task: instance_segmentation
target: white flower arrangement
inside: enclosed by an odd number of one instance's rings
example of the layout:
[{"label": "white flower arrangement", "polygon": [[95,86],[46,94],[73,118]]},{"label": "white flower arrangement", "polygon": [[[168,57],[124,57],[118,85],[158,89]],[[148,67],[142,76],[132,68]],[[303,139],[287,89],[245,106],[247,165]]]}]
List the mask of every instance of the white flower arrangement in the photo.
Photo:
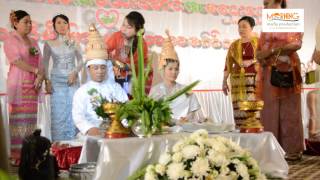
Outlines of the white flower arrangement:
[{"label": "white flower arrangement", "polygon": [[246,150],[242,149],[239,145],[226,138],[217,136],[213,137],[209,137],[207,131],[203,130],[198,130],[186,138],[178,141],[172,148],[172,152],[166,152],[161,155],[157,164],[148,165],[147,167],[137,172],[128,178],[130,180],[177,180],[213,180],[217,179],[236,180],[240,179],[245,180],[265,180],[266,178],[264,174],[262,174],[260,169],[256,160],[252,158],[250,153]]}]

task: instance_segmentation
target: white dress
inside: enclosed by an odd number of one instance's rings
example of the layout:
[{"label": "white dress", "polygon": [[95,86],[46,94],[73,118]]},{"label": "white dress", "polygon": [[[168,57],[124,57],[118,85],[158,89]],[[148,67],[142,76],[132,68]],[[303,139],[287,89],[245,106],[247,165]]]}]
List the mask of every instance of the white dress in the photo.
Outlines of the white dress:
[{"label": "white dress", "polygon": [[[177,122],[180,118],[185,117],[190,121],[199,121],[194,119],[188,119],[190,118],[194,118],[188,115],[191,115],[189,114],[195,112],[201,108],[196,96],[193,94],[185,95],[185,94],[180,96],[171,102],[170,106],[172,110],[172,115],[173,121]],[[149,96],[156,99],[164,98],[173,94],[184,87],[184,85],[177,83],[175,85],[170,92],[163,82],[152,87]]]}]

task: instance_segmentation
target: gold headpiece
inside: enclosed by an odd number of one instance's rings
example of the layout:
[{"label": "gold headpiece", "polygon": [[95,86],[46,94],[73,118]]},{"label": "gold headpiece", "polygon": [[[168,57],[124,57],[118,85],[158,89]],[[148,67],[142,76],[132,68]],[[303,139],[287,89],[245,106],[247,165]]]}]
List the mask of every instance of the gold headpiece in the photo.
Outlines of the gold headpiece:
[{"label": "gold headpiece", "polygon": [[86,53],[86,60],[99,59],[105,59],[105,61],[108,57],[108,54],[103,40],[99,32],[96,28],[94,24],[91,24],[89,28],[88,42],[87,43],[85,51]]},{"label": "gold headpiece", "polygon": [[166,35],[167,33],[168,38],[164,39],[163,45],[162,46],[162,50],[160,56],[159,65],[159,69],[162,69],[166,64],[166,59],[172,59],[178,61],[179,61],[177,54],[172,43],[171,37],[169,31],[170,30],[166,30]]}]

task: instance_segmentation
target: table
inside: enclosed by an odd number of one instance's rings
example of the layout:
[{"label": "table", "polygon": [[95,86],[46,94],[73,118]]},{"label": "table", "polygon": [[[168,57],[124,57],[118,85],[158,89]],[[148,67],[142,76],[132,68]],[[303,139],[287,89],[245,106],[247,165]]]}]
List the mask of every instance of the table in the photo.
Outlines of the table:
[{"label": "table", "polygon": [[[178,133],[176,134],[172,134],[153,136],[149,138],[139,138],[135,137],[119,139],[103,139],[87,137],[84,144],[79,161],[79,163],[93,162],[97,162],[96,172],[94,178],[96,180],[104,179],[106,177],[113,180],[121,180],[125,179],[139,168],[151,163],[156,163],[161,153],[170,149],[174,144],[178,140],[189,135],[188,133]],[[285,153],[271,132],[264,132],[259,134],[243,133],[231,133],[215,134],[212,136],[219,135],[231,139],[242,147],[249,150],[254,158],[257,160],[263,172],[271,176],[285,178],[287,177],[289,168],[287,163],[284,158]]]}]

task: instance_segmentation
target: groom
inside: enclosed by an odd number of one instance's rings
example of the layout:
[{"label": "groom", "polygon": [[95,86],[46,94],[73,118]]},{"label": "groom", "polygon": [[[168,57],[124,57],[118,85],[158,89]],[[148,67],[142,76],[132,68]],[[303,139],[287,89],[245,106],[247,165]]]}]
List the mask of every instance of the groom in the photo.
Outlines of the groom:
[{"label": "groom", "polygon": [[94,26],[91,26],[89,30],[89,41],[86,48],[86,56],[87,60],[86,65],[86,69],[88,78],[87,82],[78,89],[73,97],[72,114],[76,127],[80,130],[81,134],[92,136],[100,136],[101,134],[99,128],[102,121],[101,118],[99,118],[94,110],[93,105],[91,101],[93,96],[89,94],[89,91],[95,90],[100,94],[107,99],[120,102],[124,102],[128,100],[126,92],[122,89],[120,85],[114,81],[114,76],[112,67],[112,63],[107,59],[107,53],[102,39],[99,33]]}]

